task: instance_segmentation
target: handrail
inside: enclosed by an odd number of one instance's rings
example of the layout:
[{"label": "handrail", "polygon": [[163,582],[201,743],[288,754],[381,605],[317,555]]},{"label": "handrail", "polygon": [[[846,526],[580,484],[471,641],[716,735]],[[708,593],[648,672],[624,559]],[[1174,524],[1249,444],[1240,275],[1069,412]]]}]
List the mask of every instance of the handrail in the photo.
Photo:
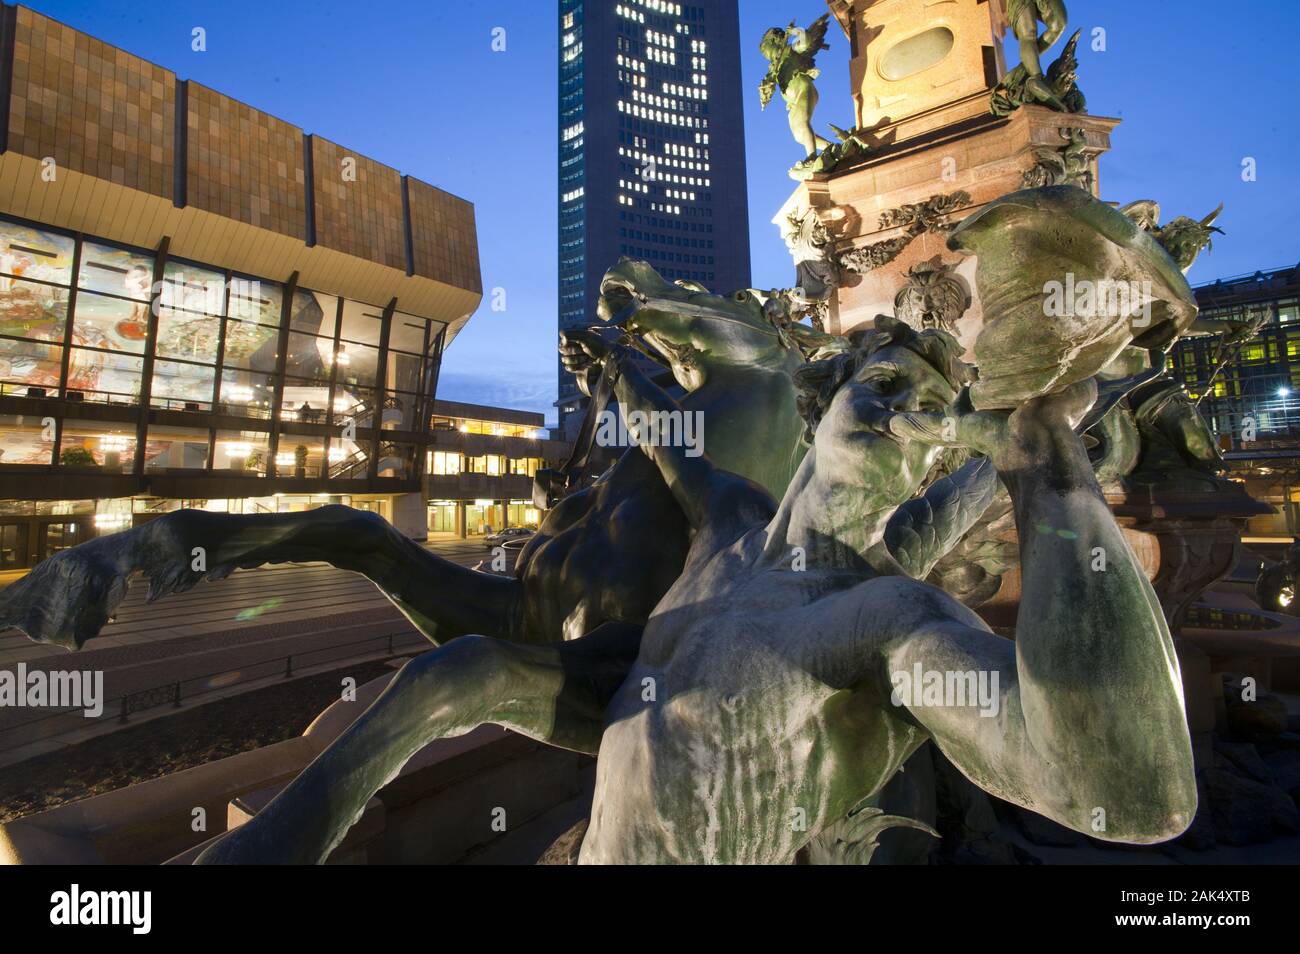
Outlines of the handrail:
[{"label": "handrail", "polygon": [[354,471],[359,465],[366,463],[370,459],[362,450],[354,450],[352,454],[330,466],[329,475],[330,479],[342,478]]}]

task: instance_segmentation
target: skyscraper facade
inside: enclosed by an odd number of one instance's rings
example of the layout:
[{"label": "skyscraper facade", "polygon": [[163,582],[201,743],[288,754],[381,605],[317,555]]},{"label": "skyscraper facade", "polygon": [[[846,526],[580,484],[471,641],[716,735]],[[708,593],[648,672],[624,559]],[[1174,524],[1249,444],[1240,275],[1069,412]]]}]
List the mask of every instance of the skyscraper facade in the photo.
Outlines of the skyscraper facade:
[{"label": "skyscraper facade", "polygon": [[[723,292],[749,286],[750,274],[738,8],[737,0],[695,0],[689,4],[661,0],[560,0],[559,129],[559,330],[582,328],[595,324],[601,276],[622,256],[646,260],[669,280],[690,280]],[[586,400],[558,361],[560,426],[571,433],[576,427]]]}]

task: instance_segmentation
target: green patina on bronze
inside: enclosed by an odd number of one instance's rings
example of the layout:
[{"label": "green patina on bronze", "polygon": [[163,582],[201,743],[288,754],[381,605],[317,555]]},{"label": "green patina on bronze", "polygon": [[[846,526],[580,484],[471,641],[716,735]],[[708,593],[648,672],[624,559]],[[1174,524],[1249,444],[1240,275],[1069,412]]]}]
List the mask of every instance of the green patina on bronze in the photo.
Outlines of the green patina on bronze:
[{"label": "green patina on bronze", "polygon": [[814,83],[821,72],[814,66],[817,52],[830,48],[824,41],[830,15],[825,13],[806,29],[797,28],[793,21],[785,28],[773,27],[765,33],[758,48],[768,62],[769,68],[759,87],[761,107],[765,109],[778,89],[785,103],[791,132],[795,140],[805,150],[805,157],[790,169],[791,178],[805,179],[819,173],[829,172],[842,162],[864,153],[868,148],[858,130],[846,130],[828,123],[840,142],[832,142],[817,134],[812,127],[812,119],[819,97]]}]

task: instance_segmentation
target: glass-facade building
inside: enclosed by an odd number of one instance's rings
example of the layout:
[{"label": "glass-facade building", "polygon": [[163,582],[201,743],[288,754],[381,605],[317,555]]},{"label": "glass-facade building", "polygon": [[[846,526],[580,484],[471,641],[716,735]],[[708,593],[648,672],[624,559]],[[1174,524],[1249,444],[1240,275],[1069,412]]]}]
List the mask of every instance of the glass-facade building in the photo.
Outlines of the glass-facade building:
[{"label": "glass-facade building", "polygon": [[181,507],[248,513],[301,510],[336,501],[378,512],[415,539],[427,535],[424,480],[441,352],[477,308],[482,296],[473,204],[24,7],[0,4],[0,569],[23,568],[87,537],[128,527]]},{"label": "glass-facade building", "polygon": [[[1226,448],[1241,445],[1243,431],[1256,435],[1255,443],[1275,439],[1300,438],[1300,275],[1295,267],[1216,281],[1194,289],[1202,318],[1222,321],[1261,318],[1265,321],[1259,335],[1236,348],[1230,348],[1222,372],[1213,374],[1224,355],[1217,336],[1183,338],[1170,356],[1172,369],[1195,398],[1202,398],[1199,411]],[[1248,431],[1243,428],[1245,418],[1254,424]]]},{"label": "glass-facade building", "polygon": [[510,527],[538,528],[543,514],[533,503],[533,478],[541,467],[556,467],[572,452],[571,444],[553,439],[541,413],[439,400],[434,405],[432,421],[432,445],[426,454],[425,483],[428,502],[428,529],[431,534],[450,534],[464,538],[480,536]]},{"label": "glass-facade building", "polygon": [[1236,346],[1223,347],[1219,336],[1191,337],[1178,341],[1171,356],[1172,371],[1194,398],[1200,399],[1199,411],[1216,437],[1232,477],[1244,482],[1251,497],[1274,506],[1275,514],[1250,520],[1251,539],[1284,541],[1300,534],[1300,265],[1219,280],[1194,288],[1202,318],[1241,322],[1263,319],[1260,334]]},{"label": "glass-facade building", "polygon": [[[418,488],[446,323],[378,306],[14,220],[0,217],[0,400],[0,469],[10,477],[48,473],[111,476],[286,478],[273,492],[265,485],[227,484],[221,498],[201,502],[210,509],[256,511],[306,485],[335,500],[378,489]],[[64,501],[47,516],[91,516],[87,530],[129,526],[134,514],[181,505],[145,492],[112,501]],[[49,541],[27,540],[16,517],[39,514],[37,502],[0,504],[0,524],[10,518],[0,533],[0,564],[16,567],[49,554]]]},{"label": "glass-facade building", "polygon": [[[750,263],[737,0],[697,0],[691,4],[657,0],[560,0],[559,125],[559,331],[595,325],[601,276],[623,256],[649,261],[668,280],[691,280],[723,293],[750,286]],[[560,428],[571,434],[585,401],[572,376],[558,366]]]}]

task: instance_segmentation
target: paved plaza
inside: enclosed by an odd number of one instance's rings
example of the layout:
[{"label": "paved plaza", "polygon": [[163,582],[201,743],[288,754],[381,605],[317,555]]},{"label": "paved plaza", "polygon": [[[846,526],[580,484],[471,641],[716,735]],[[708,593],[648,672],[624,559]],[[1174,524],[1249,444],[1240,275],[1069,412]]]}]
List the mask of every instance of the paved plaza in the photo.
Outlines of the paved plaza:
[{"label": "paved plaza", "polygon": [[[98,731],[118,722],[121,696],[156,689],[165,696],[173,684],[181,683],[183,701],[227,695],[264,685],[285,675],[322,671],[343,662],[417,650],[429,645],[367,579],[323,564],[289,564],[237,571],[224,581],[200,584],[190,591],[146,604],[147,584],[136,582],[113,620],[78,653],[32,642],[16,630],[0,634],[0,670],[14,670],[23,662],[27,670],[104,672],[103,697],[111,703],[100,718],[83,720]],[[29,752],[34,741],[84,737],[88,728],[69,718],[41,719],[50,712],[32,708],[0,707],[0,763]],[[445,538],[429,541],[429,548],[455,563],[471,567],[490,554],[481,540]],[[171,710],[166,707],[131,716],[133,720]]]}]

